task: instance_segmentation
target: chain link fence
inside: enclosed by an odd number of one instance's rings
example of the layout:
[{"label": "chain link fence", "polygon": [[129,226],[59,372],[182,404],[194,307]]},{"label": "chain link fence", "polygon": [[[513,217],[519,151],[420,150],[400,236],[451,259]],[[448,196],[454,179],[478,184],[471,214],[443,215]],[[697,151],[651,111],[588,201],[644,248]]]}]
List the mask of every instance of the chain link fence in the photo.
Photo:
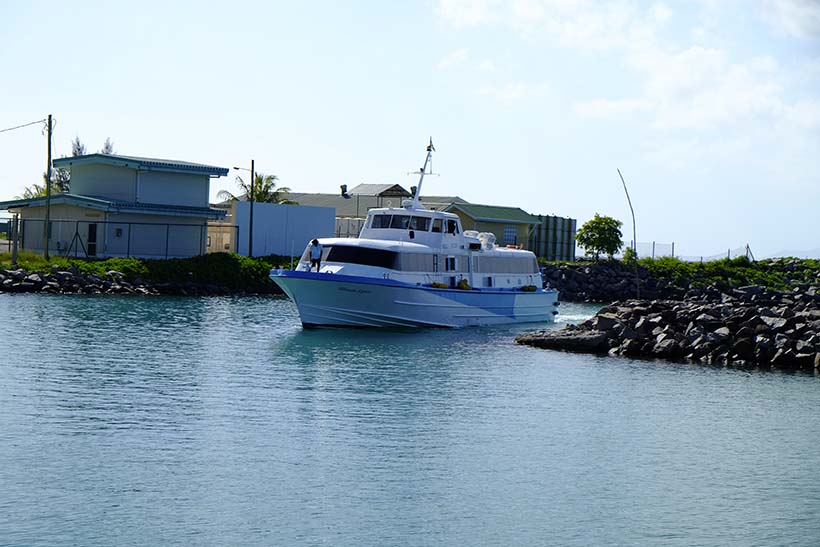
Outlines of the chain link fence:
[{"label": "chain link fence", "polygon": [[[46,239],[49,253],[58,256],[69,256],[79,258],[135,257],[164,259],[189,257],[214,252],[235,252],[238,238],[238,226],[201,224],[128,222],[79,220],[53,220],[49,222],[48,233],[46,238],[43,219],[18,219],[17,224],[17,238],[18,250],[43,253]],[[0,252],[12,252],[13,218],[0,217]]]},{"label": "chain link fence", "polygon": [[0,215],[0,253],[11,252],[11,247],[12,217],[5,215]]},{"label": "chain link fence", "polygon": [[[749,245],[732,249],[728,249],[724,252],[711,255],[682,255],[676,254],[676,250],[675,243],[654,242],[638,242],[636,246],[637,254],[639,258],[650,258],[673,257],[682,261],[693,262],[707,262],[725,259],[733,259],[741,257],[745,257],[751,260],[756,260]],[[624,248],[633,246],[632,240]],[[616,257],[621,258],[622,253]]]}]

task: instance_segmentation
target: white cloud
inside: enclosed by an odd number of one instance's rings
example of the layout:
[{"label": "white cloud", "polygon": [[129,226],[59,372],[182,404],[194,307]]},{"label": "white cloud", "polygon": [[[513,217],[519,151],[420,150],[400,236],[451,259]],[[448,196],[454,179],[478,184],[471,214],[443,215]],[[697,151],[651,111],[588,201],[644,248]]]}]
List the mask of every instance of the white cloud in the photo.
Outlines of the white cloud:
[{"label": "white cloud", "polygon": [[597,50],[642,43],[652,39],[658,28],[672,19],[674,13],[665,3],[658,2],[641,11],[632,2],[614,1],[603,3],[586,0],[514,0],[508,1],[486,0],[439,0],[437,12],[441,18],[458,28],[499,23],[511,27],[525,37],[536,35],[548,37],[564,46]]},{"label": "white cloud", "polygon": [[491,72],[496,70],[496,64],[491,60],[483,60],[477,65],[477,69],[484,72]]},{"label": "white cloud", "polygon": [[[563,47],[586,51],[609,52],[633,71],[639,90],[632,96],[615,98],[603,96],[573,103],[573,110],[579,115],[598,118],[638,116],[654,129],[671,130],[717,131],[751,123],[765,124],[788,123],[797,128],[817,128],[816,92],[806,96],[815,72],[784,68],[771,56],[737,60],[729,50],[701,45],[677,45],[661,32],[676,20],[676,13],[665,3],[642,4],[629,0],[594,2],[590,0],[511,0],[507,2],[492,0],[439,0],[439,15],[454,25],[502,25],[514,30],[527,41],[535,37]],[[771,22],[794,36],[820,36],[820,0],[764,0]],[[501,87],[486,87],[479,90],[479,94],[509,101],[545,93],[546,87],[516,83]],[[747,4],[738,0],[698,0],[702,13],[715,15],[743,8]],[[679,36],[693,36],[703,43],[716,31],[696,18],[690,31]]]},{"label": "white cloud", "polygon": [[573,107],[576,112],[584,116],[604,118],[616,117],[628,115],[639,112],[651,111],[654,107],[653,103],[644,99],[623,99],[619,100],[599,99],[588,101],[579,101],[574,103]]},{"label": "white cloud", "polygon": [[808,129],[820,129],[820,100],[812,99],[814,100],[801,100],[790,106],[785,109],[785,116],[788,121],[793,124]]},{"label": "white cloud", "polygon": [[463,48],[452,52],[442,58],[437,65],[439,69],[444,69],[449,68],[458,64],[464,61],[467,56],[469,52],[469,48]]},{"label": "white cloud", "polygon": [[440,17],[457,27],[475,26],[475,25],[489,22],[494,19],[494,11],[501,2],[493,0],[440,0],[436,10]]},{"label": "white cloud", "polygon": [[779,67],[773,59],[768,57],[755,58],[745,63],[731,63],[725,51],[694,46],[674,54],[666,54],[659,51],[646,52],[632,59],[632,66],[645,77],[643,96],[617,100],[602,98],[575,104],[575,111],[584,116],[607,117],[646,113],[651,114],[652,124],[657,129],[678,129],[713,130],[747,120],[771,119],[783,115],[787,109],[783,103]]},{"label": "white cloud", "polygon": [[545,96],[549,90],[549,86],[545,83],[536,85],[532,85],[523,83],[516,83],[497,87],[487,86],[479,89],[478,94],[482,96],[490,97],[503,102],[514,102],[526,99]]},{"label": "white cloud", "polygon": [[766,0],[762,14],[762,18],[766,23],[791,36],[806,39],[815,39],[820,38],[820,3],[816,0]]}]

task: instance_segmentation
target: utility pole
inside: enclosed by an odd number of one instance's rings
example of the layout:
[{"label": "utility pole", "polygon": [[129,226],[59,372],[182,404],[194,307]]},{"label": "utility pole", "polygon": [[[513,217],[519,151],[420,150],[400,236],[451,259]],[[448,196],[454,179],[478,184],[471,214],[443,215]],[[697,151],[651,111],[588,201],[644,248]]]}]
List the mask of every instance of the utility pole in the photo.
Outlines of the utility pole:
[{"label": "utility pole", "polygon": [[51,195],[51,191],[52,161],[51,157],[52,153],[52,115],[49,113],[47,121],[47,152],[46,189],[45,216],[44,227],[44,260],[49,261],[49,234]]},{"label": "utility pole", "polygon": [[251,163],[250,178],[251,176],[250,187],[250,200],[249,223],[249,257],[253,257],[253,234],[254,212],[255,190],[255,172],[254,174],[255,166],[254,161],[252,158]]}]

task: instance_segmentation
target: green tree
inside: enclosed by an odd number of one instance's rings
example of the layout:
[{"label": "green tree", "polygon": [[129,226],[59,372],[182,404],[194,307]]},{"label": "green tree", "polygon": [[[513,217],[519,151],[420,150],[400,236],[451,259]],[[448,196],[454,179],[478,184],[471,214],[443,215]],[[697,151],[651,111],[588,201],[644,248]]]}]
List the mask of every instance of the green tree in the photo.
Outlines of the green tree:
[{"label": "green tree", "polygon": [[576,236],[576,240],[581,247],[587,252],[594,253],[596,261],[601,253],[608,255],[610,259],[623,246],[621,228],[622,222],[607,216],[601,216],[596,213],[593,219],[588,221],[578,229]]},{"label": "green tree", "polygon": [[[265,175],[262,173],[256,173],[254,178],[253,193],[254,202],[261,202],[283,204],[299,204],[287,198],[291,190],[286,187],[277,187],[276,182],[279,178],[274,175]],[[251,186],[240,177],[236,176],[236,182],[241,191],[237,196],[226,190],[222,190],[216,195],[220,199],[230,201],[249,201],[251,194]]]},{"label": "green tree", "polygon": [[115,154],[112,141],[111,142],[110,137],[107,137],[104,144],[102,148],[99,152],[101,154],[111,155]]},{"label": "green tree", "polygon": [[638,257],[636,251],[631,247],[626,247],[623,252],[622,259],[623,264],[629,267],[634,267],[637,263]]},{"label": "green tree", "polygon": [[[54,170],[53,190],[60,192],[70,192],[70,169],[59,168]],[[71,142],[72,157],[82,156],[86,154],[86,148],[77,135]]]}]

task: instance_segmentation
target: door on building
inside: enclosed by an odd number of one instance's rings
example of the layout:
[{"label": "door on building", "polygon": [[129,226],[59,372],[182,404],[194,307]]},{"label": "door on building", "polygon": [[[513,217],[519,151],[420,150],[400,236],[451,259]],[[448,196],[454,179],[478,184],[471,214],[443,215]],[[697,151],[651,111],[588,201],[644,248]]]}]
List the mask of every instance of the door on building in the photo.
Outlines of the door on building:
[{"label": "door on building", "polygon": [[88,227],[87,240],[87,252],[88,256],[97,256],[97,223],[89,223]]}]

